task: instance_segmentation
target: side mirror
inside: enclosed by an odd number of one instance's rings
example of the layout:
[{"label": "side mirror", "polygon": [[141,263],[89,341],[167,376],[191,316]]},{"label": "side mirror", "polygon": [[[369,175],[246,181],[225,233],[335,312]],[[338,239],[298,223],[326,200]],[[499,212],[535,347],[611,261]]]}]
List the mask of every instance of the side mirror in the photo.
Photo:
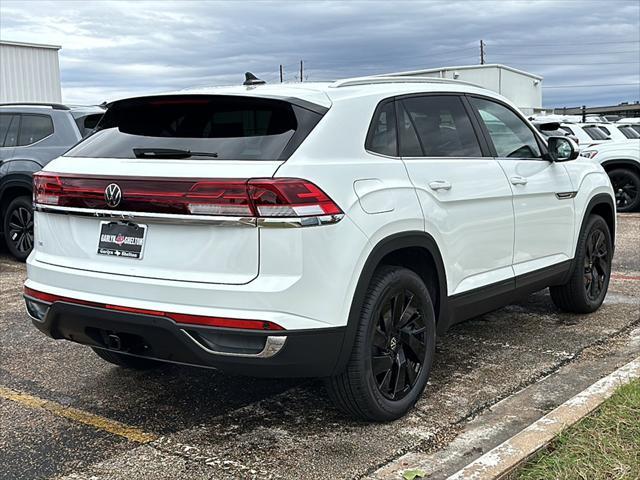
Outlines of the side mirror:
[{"label": "side mirror", "polygon": [[578,146],[568,137],[555,137],[549,137],[548,142],[548,147],[547,160],[558,162],[573,160],[577,158],[579,154]]}]

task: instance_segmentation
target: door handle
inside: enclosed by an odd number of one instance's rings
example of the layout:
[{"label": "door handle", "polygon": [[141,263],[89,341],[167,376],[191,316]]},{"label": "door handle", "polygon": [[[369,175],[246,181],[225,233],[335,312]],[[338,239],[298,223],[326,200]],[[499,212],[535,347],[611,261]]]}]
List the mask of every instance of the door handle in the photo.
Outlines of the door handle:
[{"label": "door handle", "polygon": [[514,185],[526,185],[528,181],[527,178],[520,176],[514,176],[510,178],[510,182]]},{"label": "door handle", "polygon": [[433,190],[435,191],[442,190],[450,190],[452,186],[450,182],[441,180],[437,180],[429,183],[429,187]]}]

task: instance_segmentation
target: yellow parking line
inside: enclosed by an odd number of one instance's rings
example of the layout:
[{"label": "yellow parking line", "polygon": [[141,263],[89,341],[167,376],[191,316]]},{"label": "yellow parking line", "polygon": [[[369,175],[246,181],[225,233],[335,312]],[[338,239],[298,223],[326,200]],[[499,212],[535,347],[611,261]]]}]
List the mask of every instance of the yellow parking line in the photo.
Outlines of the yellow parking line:
[{"label": "yellow parking line", "polygon": [[22,392],[0,386],[0,398],[10,400],[31,408],[44,410],[59,416],[126,438],[131,441],[144,444],[157,439],[157,436],[143,431],[140,429],[126,425],[120,422],[113,420],[78,409],[72,407],[66,406]]}]

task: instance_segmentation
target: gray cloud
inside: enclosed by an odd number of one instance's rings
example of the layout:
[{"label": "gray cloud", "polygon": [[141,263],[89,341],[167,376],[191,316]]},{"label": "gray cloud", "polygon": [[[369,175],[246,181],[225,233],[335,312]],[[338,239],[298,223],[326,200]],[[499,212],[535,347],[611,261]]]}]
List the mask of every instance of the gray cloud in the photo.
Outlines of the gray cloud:
[{"label": "gray cloud", "polygon": [[545,106],[612,104],[640,99],[640,1],[524,1],[338,2],[162,1],[44,2],[3,0],[0,6],[0,35],[2,39],[59,44],[63,47],[60,54],[64,101],[92,104],[116,96],[208,85],[237,84],[248,69],[269,81],[278,81],[278,64],[285,64],[285,78],[292,81],[297,74],[299,60],[304,58],[307,80],[321,80],[393,71],[475,63],[479,61],[478,41],[482,38],[487,44],[487,62],[506,64],[545,76],[544,86],[635,84],[621,86],[544,89]]}]

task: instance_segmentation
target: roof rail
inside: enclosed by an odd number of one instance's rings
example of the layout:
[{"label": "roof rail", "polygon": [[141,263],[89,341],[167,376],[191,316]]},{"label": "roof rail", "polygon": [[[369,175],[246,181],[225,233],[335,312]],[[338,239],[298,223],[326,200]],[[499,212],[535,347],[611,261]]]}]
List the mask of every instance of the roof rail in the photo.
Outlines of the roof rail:
[{"label": "roof rail", "polygon": [[404,83],[429,83],[452,84],[466,85],[481,88],[485,88],[480,85],[464,81],[458,80],[434,77],[404,76],[368,76],[364,77],[358,77],[345,79],[336,81],[329,86],[332,88],[338,88],[350,86],[377,84]]},{"label": "roof rail", "polygon": [[10,103],[0,103],[0,107],[13,106],[41,106],[50,107],[56,110],[71,110],[67,105],[57,103],[39,102],[12,102]]}]

